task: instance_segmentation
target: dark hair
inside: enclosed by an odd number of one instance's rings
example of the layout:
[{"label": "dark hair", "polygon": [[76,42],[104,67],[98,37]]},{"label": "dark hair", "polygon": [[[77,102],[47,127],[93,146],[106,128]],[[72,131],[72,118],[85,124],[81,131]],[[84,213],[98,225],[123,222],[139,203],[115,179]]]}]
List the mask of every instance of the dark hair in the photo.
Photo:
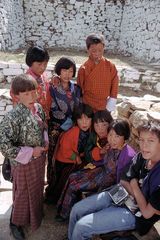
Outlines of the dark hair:
[{"label": "dark hair", "polygon": [[93,118],[93,123],[102,122],[108,122],[110,124],[113,120],[113,119],[109,111],[107,110],[101,110],[96,112],[95,111]]},{"label": "dark hair", "polygon": [[130,136],[130,128],[129,124],[126,120],[118,119],[116,120],[114,120],[110,125],[108,129],[108,132],[113,129],[116,133],[116,134],[120,136],[124,136],[124,140],[128,140]]},{"label": "dark hair", "polygon": [[48,51],[44,48],[40,46],[34,46],[30,47],[27,51],[26,56],[26,64],[30,67],[32,66],[33,62],[40,62],[47,61],[48,63],[49,59],[49,56]]},{"label": "dark hair", "polygon": [[86,39],[86,43],[87,49],[89,49],[91,45],[96,44],[103,43],[101,44],[105,45],[105,40],[103,35],[99,34],[92,33],[94,34],[90,34]]},{"label": "dark hair", "polygon": [[61,72],[62,69],[68,69],[72,67],[73,69],[73,77],[75,77],[76,71],[76,66],[75,62],[72,58],[66,57],[61,57],[57,62],[55,65],[55,66],[54,70],[57,75],[59,76]]},{"label": "dark hair", "polygon": [[19,75],[14,78],[13,79],[11,84],[11,88],[14,95],[18,95],[20,92],[24,92],[34,90],[37,88],[37,83],[35,79],[31,76],[26,74],[23,74]]},{"label": "dark hair", "polygon": [[73,113],[73,117],[72,117],[74,122],[75,122],[79,119],[81,118],[82,114],[86,115],[88,118],[92,118],[93,116],[93,112],[92,108],[87,104],[81,103],[79,105],[75,107]]},{"label": "dark hair", "polygon": [[148,131],[155,134],[158,138],[160,142],[160,123],[159,123],[155,121],[148,121],[148,122],[143,124],[138,127],[138,130],[139,136],[141,132]]}]

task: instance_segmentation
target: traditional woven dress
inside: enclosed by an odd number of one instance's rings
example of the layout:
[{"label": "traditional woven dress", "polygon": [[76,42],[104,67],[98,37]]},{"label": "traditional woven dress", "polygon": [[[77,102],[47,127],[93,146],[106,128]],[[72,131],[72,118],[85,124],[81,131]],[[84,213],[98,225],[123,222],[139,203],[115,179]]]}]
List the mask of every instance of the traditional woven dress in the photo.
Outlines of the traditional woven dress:
[{"label": "traditional woven dress", "polygon": [[50,118],[48,122],[49,142],[48,160],[47,173],[47,177],[48,185],[46,189],[46,198],[48,199],[52,199],[53,193],[52,195],[55,182],[55,171],[53,167],[52,160],[55,148],[56,145],[60,134],[64,131],[61,127],[67,120],[71,120],[72,115],[74,107],[79,105],[80,100],[81,96],[81,91],[79,86],[72,82],[69,83],[69,87],[68,90],[63,89],[59,78],[57,76],[54,81],[52,85],[50,87],[50,93],[52,100],[50,115]]},{"label": "traditional woven dress", "polygon": [[[26,74],[30,75],[37,81],[38,85],[37,92],[38,96],[37,101],[42,106],[44,111],[46,115],[46,119],[49,119],[49,113],[51,105],[51,98],[49,90],[49,86],[50,86],[49,82],[45,73],[44,73],[40,76],[36,75],[31,69],[32,68],[29,68],[26,73]],[[10,95],[12,99],[13,104],[14,106],[16,105],[18,101],[17,96],[13,94],[12,89],[10,91]]]},{"label": "traditional woven dress", "polygon": [[49,80],[47,78],[46,74],[44,73],[40,76],[36,75],[32,70],[33,69],[29,68],[26,73],[26,74],[30,75],[37,81],[38,85],[37,92],[38,96],[37,101],[42,107],[46,115],[46,119],[49,119],[49,115],[51,104],[51,98],[49,90],[50,84],[49,85]]},{"label": "traditional woven dress", "polygon": [[[83,167],[86,163],[84,157],[83,159],[84,152],[84,148],[88,139],[89,133],[89,131],[85,131],[80,130],[78,126],[75,126],[66,132],[64,132],[60,140],[59,146],[58,147],[57,152],[55,155],[55,163],[56,181],[55,181],[52,194],[54,203],[58,203],[57,202],[60,196],[67,181],[69,176],[71,173],[83,168]],[[82,163],[77,165],[76,158],[77,155],[81,156]]]},{"label": "traditional woven dress", "polygon": [[119,81],[116,68],[115,65],[103,57],[102,58],[98,64],[96,64],[90,59],[87,60],[80,68],[78,72],[77,83],[81,88],[82,90],[83,102],[90,105],[95,111],[99,110],[103,110],[106,109],[107,99],[109,97],[117,99],[118,89],[118,81]]},{"label": "traditional woven dress", "polygon": [[60,198],[58,202],[58,211],[60,215],[64,218],[67,218],[73,205],[79,200],[79,194],[86,191],[95,192],[100,189],[103,189],[112,185],[117,182],[119,182],[119,177],[122,173],[124,168],[131,160],[135,154],[135,152],[130,146],[126,145],[125,145],[123,149],[121,151],[119,150],[112,150],[112,149],[105,155],[104,160],[104,165],[91,170],[81,170],[77,172],[71,174],[67,182]]},{"label": "traditional woven dress", "polygon": [[[13,224],[23,226],[30,224],[32,231],[36,229],[40,226],[42,218],[43,212],[43,195],[44,183],[45,163],[45,159],[46,157],[44,153],[38,158],[34,159],[32,156],[32,148],[45,145],[45,139],[44,134],[46,126],[44,123],[45,119],[45,115],[42,108],[39,104],[35,104],[35,110],[34,114],[25,106],[22,104],[17,104],[12,111],[8,113],[0,123],[0,149],[3,155],[9,159],[11,163],[12,168],[13,184],[13,201],[12,218],[11,220]],[[26,154],[24,155],[25,150]]]}]

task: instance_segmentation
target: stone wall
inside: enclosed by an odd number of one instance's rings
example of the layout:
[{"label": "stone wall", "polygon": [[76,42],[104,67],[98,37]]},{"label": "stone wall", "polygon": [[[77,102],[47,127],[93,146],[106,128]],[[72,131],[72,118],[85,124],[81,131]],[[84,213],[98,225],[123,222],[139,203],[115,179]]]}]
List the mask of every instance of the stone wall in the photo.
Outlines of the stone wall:
[{"label": "stone wall", "polygon": [[2,120],[5,114],[13,108],[12,102],[10,97],[9,90],[10,89],[0,89],[0,121]]},{"label": "stone wall", "polygon": [[[10,86],[11,81],[14,76],[25,73],[28,68],[29,67],[25,64],[18,63],[14,62],[0,62],[0,83],[2,88],[5,88],[7,85]],[[46,72],[49,79],[53,75],[54,69],[54,65],[52,64],[48,64]]]},{"label": "stone wall", "polygon": [[120,29],[122,14],[122,4],[118,0],[117,4],[113,4],[113,1],[95,0],[82,1],[70,0],[65,0],[49,1],[43,0],[31,1],[25,0],[25,14],[26,30],[25,28],[26,36],[26,42],[34,41],[41,42],[47,46],[52,47],[62,47],[84,49],[85,47],[85,39],[88,34],[92,32],[100,32],[104,34],[107,40],[108,50],[116,51],[117,46],[120,33]]},{"label": "stone wall", "polygon": [[120,102],[117,106],[118,117],[124,119],[125,119],[129,122],[131,129],[131,137],[130,141],[131,145],[135,147],[137,149],[139,148],[138,139],[138,133],[137,129],[140,125],[145,123],[149,120],[151,120],[160,124],[160,98],[150,95],[146,95],[142,98],[135,97],[125,98],[121,99],[121,104]]},{"label": "stone wall", "polygon": [[23,0],[1,0],[0,3],[0,49],[3,50],[8,49],[10,50],[17,49],[24,46],[25,39],[24,28],[24,15],[23,10],[24,12],[23,5]]},{"label": "stone wall", "polygon": [[[116,64],[117,69],[120,80],[120,86],[129,87],[136,91],[150,90],[154,93],[160,93],[160,73],[159,69],[150,68],[152,69],[150,69],[146,67],[141,65],[132,67],[127,65],[122,65]],[[2,87],[5,87],[7,84],[10,85],[12,78],[16,75],[20,74],[25,73],[27,68],[28,68],[26,64],[22,64],[13,62],[0,62],[0,83]],[[54,73],[54,64],[50,63],[49,63],[47,67],[47,73],[49,79]],[[77,72],[80,66],[81,65],[77,65]]]},{"label": "stone wall", "polygon": [[123,14],[120,33],[119,44],[119,48],[121,52],[125,52],[129,53],[139,59],[143,59],[149,61],[156,61],[154,62],[160,61],[160,0],[143,0],[139,1],[135,0],[127,0],[123,10]]},{"label": "stone wall", "polygon": [[77,0],[59,0],[55,1],[51,0],[2,0],[0,6],[0,12],[2,21],[0,31],[1,44],[0,49],[4,50],[7,49],[11,50],[34,42],[50,47],[85,49],[85,41],[86,35],[92,32],[99,32],[104,34],[106,40],[107,52],[120,53],[133,56],[146,61],[160,62],[160,0],[143,0],[139,1],[133,0]]}]

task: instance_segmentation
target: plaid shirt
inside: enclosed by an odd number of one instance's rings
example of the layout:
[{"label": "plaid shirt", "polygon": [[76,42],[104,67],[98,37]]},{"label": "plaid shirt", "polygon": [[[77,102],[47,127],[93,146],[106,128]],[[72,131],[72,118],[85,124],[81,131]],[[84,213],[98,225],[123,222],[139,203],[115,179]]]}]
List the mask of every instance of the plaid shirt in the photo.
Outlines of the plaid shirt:
[{"label": "plaid shirt", "polygon": [[118,90],[118,84],[119,80],[117,74],[117,70],[114,64],[113,64],[109,61],[103,57],[102,57],[101,61],[97,64],[96,64],[90,59],[87,60],[80,68],[78,72],[77,82],[80,87],[81,87],[83,96],[83,102],[88,104],[95,110],[102,110],[106,109],[107,97],[117,98]]}]

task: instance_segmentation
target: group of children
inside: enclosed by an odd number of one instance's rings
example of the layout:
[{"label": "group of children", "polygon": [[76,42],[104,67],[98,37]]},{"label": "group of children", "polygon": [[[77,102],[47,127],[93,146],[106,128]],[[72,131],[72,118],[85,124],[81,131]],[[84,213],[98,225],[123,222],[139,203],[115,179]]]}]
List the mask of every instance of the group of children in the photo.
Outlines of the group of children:
[{"label": "group of children", "polygon": [[160,172],[160,126],[158,123],[148,122],[147,124],[139,127],[140,151],[133,159],[130,166],[124,173],[121,178],[121,183],[127,190],[131,196],[133,196],[137,203],[138,208],[135,214],[124,206],[117,206],[113,204],[112,200],[107,191],[104,191],[86,198],[74,205],[70,214],[68,236],[69,240],[86,239],[91,239],[92,235],[99,234],[108,233],[116,231],[132,230],[136,229],[141,236],[147,233],[156,221],[160,220],[160,208],[159,204],[160,200],[160,180],[159,176]]},{"label": "group of children", "polygon": [[[25,74],[15,77],[12,82],[10,91],[14,106],[13,110],[8,113],[0,123],[0,149],[3,155],[9,159],[12,167],[13,185],[13,204],[10,221],[10,229],[15,239],[22,240],[26,238],[22,227],[30,224],[33,231],[40,226],[43,216],[43,202],[57,204],[57,221],[69,220],[68,238],[71,240],[90,239],[92,235],[136,228],[145,234],[160,217],[160,209],[158,203],[160,199],[160,184],[158,176],[160,169],[160,126],[155,123],[150,123],[139,128],[141,153],[136,154],[133,148],[127,144],[130,134],[129,124],[123,120],[113,120],[110,112],[114,110],[118,91],[118,79],[116,67],[103,56],[105,46],[104,37],[98,34],[91,34],[85,39],[89,58],[80,68],[77,77],[77,84],[71,81],[76,74],[76,66],[74,60],[67,57],[61,57],[55,66],[55,75],[49,82],[44,74],[49,58],[48,52],[41,47],[35,46],[29,48],[26,57],[26,63],[29,68]],[[114,206],[108,194],[104,189],[120,182],[137,202],[139,210],[136,216],[124,207]],[[47,173],[47,186],[44,192],[45,159],[48,158]],[[91,196],[82,199],[84,192]],[[144,228],[144,224],[149,227]]]}]

